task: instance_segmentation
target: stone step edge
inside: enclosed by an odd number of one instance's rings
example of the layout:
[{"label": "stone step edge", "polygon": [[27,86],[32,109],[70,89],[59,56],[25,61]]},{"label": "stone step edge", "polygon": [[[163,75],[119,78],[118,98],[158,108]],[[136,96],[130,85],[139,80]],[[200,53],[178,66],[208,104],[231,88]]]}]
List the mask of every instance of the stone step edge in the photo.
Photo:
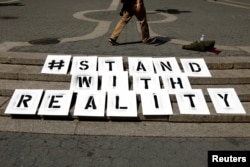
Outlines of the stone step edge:
[{"label": "stone step edge", "polygon": [[74,108],[71,109],[68,116],[62,116],[64,117],[56,116],[51,116],[29,115],[10,115],[4,114],[5,109],[4,108],[0,108],[0,117],[10,117],[14,119],[25,119],[30,120],[34,119],[39,120],[58,120],[58,121],[62,120],[75,121],[73,120],[86,121],[120,121],[151,121],[168,122],[201,123],[250,123],[250,111],[248,110],[250,107],[250,102],[246,102],[242,103],[242,104],[245,109],[246,113],[247,114],[217,114],[214,110],[213,105],[214,104],[210,103],[207,104],[210,110],[210,115],[204,115],[180,114],[176,103],[173,103],[173,110],[174,114],[172,115],[147,116],[143,115],[141,105],[138,106],[138,116],[134,118],[128,117],[89,117],[73,116],[73,112]]},{"label": "stone step edge", "polygon": [[[15,89],[34,89],[53,90],[69,90],[70,88],[70,83],[66,82],[53,82],[33,81],[13,80],[1,80],[0,78],[0,96],[10,96],[14,93]],[[214,85],[213,84],[209,85],[194,85],[196,84],[192,85],[191,86],[192,89],[202,89],[205,97],[208,95],[207,90],[207,88],[234,88],[236,91],[239,97],[242,101],[250,101],[250,92],[248,91],[250,88],[250,84],[229,84],[223,85],[225,84],[217,85],[218,84]]]},{"label": "stone step edge", "polygon": [[[56,74],[43,74],[41,73],[42,67],[33,66],[19,65],[12,65],[0,64],[0,79],[17,80],[23,80],[40,81],[44,81],[65,82],[70,82],[71,80],[71,75],[69,74],[62,75]],[[225,84],[229,83],[240,84],[245,84],[250,83],[250,74],[248,69],[228,69],[226,70],[210,70],[211,76],[212,77],[189,77],[189,80],[191,84],[208,84],[206,83],[215,84]],[[99,76],[99,81],[101,77],[102,76]]]},{"label": "stone step edge", "polygon": [[[28,65],[32,65],[43,66],[44,63],[47,56],[48,55],[57,55],[59,54],[39,53],[33,53],[13,52],[0,52],[0,63],[5,64],[13,64]],[[207,65],[209,69],[250,69],[250,61],[248,56],[241,56],[227,57],[209,56],[206,56],[202,57],[191,57],[194,58],[204,58]],[[111,56],[118,57],[123,57],[123,58],[125,69],[128,65],[128,57],[143,57],[141,56],[132,56],[106,55],[71,55],[72,57],[75,56],[88,56],[109,57],[113,57]],[[176,57],[177,61],[180,63],[179,59],[191,58],[189,57]],[[172,57],[171,55],[161,56],[160,58],[168,57]],[[156,58],[158,57],[154,57],[152,58]]]}]

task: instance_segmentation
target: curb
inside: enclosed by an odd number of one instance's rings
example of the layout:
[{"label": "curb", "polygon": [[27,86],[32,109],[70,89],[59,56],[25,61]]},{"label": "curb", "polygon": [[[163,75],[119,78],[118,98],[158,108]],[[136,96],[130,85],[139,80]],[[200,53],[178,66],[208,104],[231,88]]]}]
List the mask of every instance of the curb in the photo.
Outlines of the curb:
[{"label": "curb", "polygon": [[10,4],[19,2],[21,0],[2,0],[4,2],[1,2],[1,0],[0,0],[0,3],[1,4]]}]

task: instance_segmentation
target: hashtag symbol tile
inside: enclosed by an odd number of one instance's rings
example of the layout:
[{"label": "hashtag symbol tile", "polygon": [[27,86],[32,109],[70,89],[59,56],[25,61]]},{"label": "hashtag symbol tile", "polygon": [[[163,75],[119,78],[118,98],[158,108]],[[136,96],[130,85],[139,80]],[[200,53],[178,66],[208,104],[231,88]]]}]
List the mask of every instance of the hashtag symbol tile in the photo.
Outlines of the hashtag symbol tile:
[{"label": "hashtag symbol tile", "polygon": [[67,74],[69,66],[71,59],[71,55],[48,55],[44,64],[43,68],[41,72],[43,73],[52,74]]},{"label": "hashtag symbol tile", "polygon": [[65,63],[64,60],[60,60],[58,63],[56,60],[52,60],[49,64],[48,62],[48,68],[52,70],[52,69],[57,68],[59,70],[61,70]]}]

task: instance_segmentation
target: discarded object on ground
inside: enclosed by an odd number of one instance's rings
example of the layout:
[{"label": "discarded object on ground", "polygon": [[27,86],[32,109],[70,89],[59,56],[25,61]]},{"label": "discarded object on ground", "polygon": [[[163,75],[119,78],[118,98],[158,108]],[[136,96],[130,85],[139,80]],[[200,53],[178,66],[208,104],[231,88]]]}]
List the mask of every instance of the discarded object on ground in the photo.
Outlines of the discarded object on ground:
[{"label": "discarded object on ground", "polygon": [[206,41],[199,41],[201,42],[196,41],[188,45],[183,45],[182,48],[188,50],[200,51],[202,52],[209,51],[215,49],[214,47],[215,43],[215,41],[213,40],[210,40]]}]

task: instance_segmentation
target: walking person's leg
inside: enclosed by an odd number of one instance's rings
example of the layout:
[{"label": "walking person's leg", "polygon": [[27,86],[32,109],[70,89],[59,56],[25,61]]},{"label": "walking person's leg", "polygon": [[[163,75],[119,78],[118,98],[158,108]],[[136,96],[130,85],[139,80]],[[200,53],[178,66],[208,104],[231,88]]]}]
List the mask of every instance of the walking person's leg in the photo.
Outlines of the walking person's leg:
[{"label": "walking person's leg", "polygon": [[110,39],[109,37],[109,42],[113,44],[113,45],[117,45],[118,43],[116,41],[119,36],[124,28],[130,20],[131,20],[132,16],[128,11],[124,11],[123,14],[123,15],[117,24],[112,34],[111,35]]},{"label": "walking person's leg", "polygon": [[[140,9],[141,10],[136,10],[135,8],[135,15],[137,18],[140,24],[141,31],[142,35],[142,41],[143,43],[147,43],[150,38],[150,36],[148,24],[146,14],[146,10],[143,4],[140,5],[142,5]],[[136,6],[135,7],[136,9]]]}]

